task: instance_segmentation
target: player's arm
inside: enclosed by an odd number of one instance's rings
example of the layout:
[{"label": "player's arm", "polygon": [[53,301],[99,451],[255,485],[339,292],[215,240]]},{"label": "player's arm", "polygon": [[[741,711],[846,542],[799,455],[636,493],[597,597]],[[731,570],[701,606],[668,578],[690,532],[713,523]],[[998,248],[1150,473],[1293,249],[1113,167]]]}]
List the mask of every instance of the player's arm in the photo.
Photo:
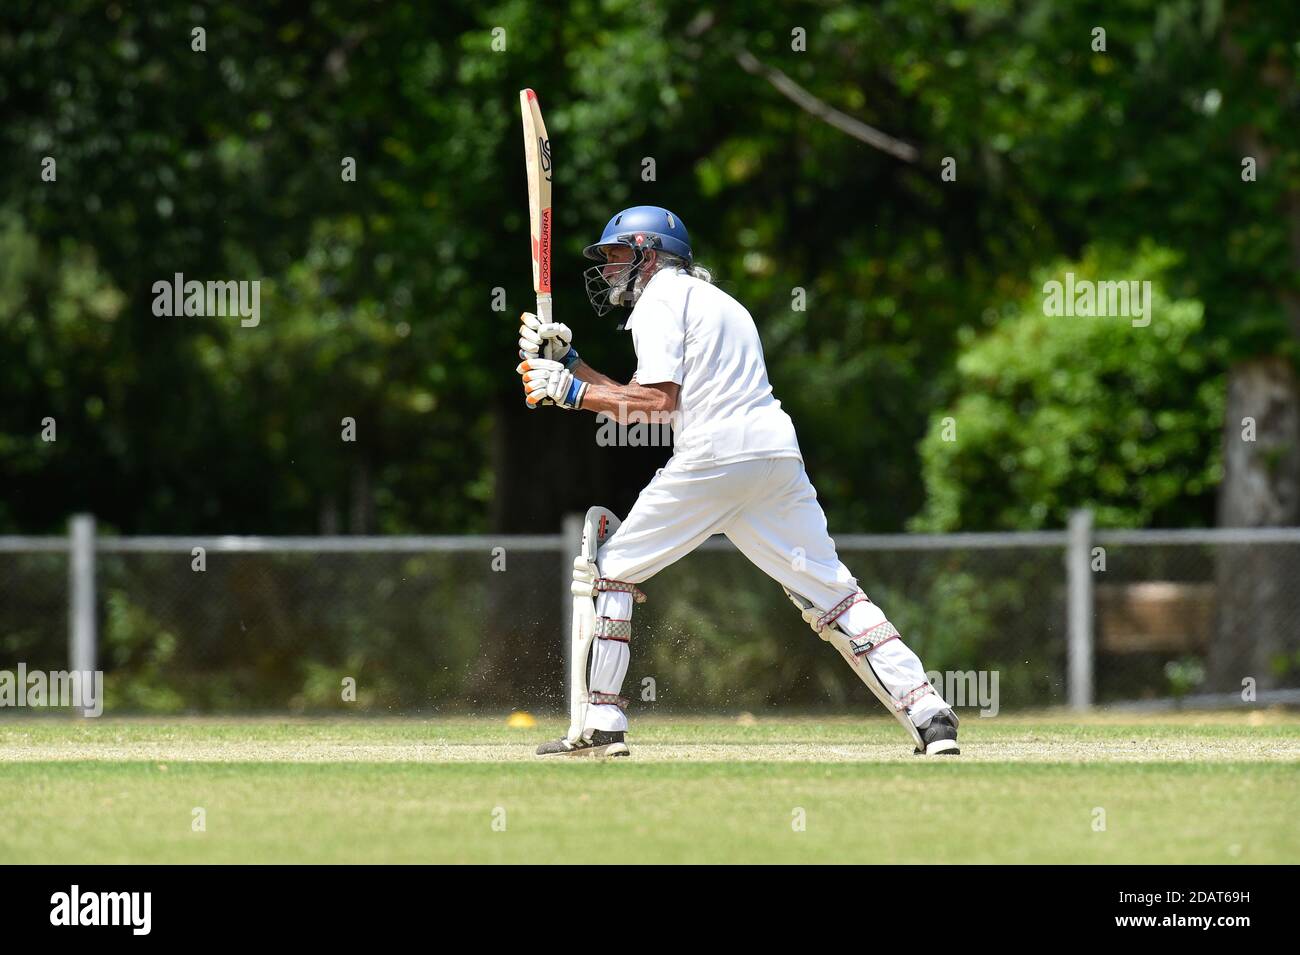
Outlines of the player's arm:
[{"label": "player's arm", "polygon": [[621,424],[628,424],[627,417],[635,413],[645,416],[670,413],[676,409],[680,386],[672,381],[641,386],[636,380],[624,386],[602,376],[607,383],[590,383],[582,397],[581,409],[599,413],[603,412],[612,416]]},{"label": "player's arm", "polygon": [[596,370],[580,359],[570,370],[576,378],[594,385],[621,387],[620,383],[606,375]]},{"label": "player's arm", "polygon": [[571,344],[572,334],[568,327],[560,323],[541,324],[533,313],[524,313],[521,318],[520,356],[523,360],[516,369],[523,379],[524,390],[529,404],[552,403],[567,409],[579,408],[610,415],[624,425],[631,414],[648,415],[670,413],[676,409],[680,386],[671,380],[644,386],[635,380],[625,385],[585,364]]},{"label": "player's arm", "polygon": [[579,381],[601,386],[622,387],[620,382],[596,370],[581,360],[576,349],[572,345],[572,333],[567,325],[560,323],[542,324],[535,314],[526,312],[521,315],[521,326],[519,344],[519,357],[524,360],[543,358],[559,361]]},{"label": "player's arm", "polygon": [[533,406],[548,401],[567,410],[578,409],[608,413],[621,423],[627,423],[627,418],[635,413],[648,415],[675,411],[680,386],[670,381],[645,385],[634,381],[624,385],[602,376],[608,383],[590,382],[576,376],[559,361],[530,357],[519,364],[516,371],[520,374],[527,402]]}]

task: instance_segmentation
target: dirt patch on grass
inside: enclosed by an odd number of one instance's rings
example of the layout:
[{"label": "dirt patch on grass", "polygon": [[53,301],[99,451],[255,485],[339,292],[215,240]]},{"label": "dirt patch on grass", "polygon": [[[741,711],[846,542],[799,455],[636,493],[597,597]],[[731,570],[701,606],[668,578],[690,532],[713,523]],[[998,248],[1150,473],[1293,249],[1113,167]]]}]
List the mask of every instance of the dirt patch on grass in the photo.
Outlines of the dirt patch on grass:
[{"label": "dirt patch on grass", "polygon": [[[762,762],[1052,762],[1108,763],[1119,762],[1300,762],[1300,742],[1274,737],[1250,741],[1191,737],[1125,740],[1067,739],[1028,735],[1022,738],[964,742],[962,756],[943,760],[914,758],[904,743],[716,743],[630,742],[634,762],[731,763]],[[0,746],[0,763],[92,761],[119,762],[390,763],[497,763],[535,760],[532,743],[401,742],[390,744],[316,740],[298,743],[231,741],[174,741],[37,743]],[[587,762],[573,757],[549,759],[551,763]]]}]

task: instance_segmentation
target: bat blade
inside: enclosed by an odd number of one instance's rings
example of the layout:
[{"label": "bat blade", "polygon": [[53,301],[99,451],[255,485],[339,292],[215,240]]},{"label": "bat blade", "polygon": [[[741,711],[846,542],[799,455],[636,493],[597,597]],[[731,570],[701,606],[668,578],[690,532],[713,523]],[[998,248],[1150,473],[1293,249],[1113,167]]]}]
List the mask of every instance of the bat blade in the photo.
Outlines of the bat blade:
[{"label": "bat blade", "polygon": [[530,88],[520,91],[520,99],[530,211],[531,244],[534,290],[537,296],[537,313],[541,322],[551,322],[552,196],[552,167],[551,148],[536,93]]}]

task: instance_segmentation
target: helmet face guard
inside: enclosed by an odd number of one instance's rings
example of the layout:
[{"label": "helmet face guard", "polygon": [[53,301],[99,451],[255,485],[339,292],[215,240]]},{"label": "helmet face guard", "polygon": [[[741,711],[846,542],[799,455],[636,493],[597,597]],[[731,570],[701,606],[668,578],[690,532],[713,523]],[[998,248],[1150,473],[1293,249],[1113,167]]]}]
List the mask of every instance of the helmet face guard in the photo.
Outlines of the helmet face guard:
[{"label": "helmet face guard", "polygon": [[583,274],[588,297],[598,316],[603,316],[616,306],[630,307],[634,305],[644,284],[641,273],[646,257],[646,250],[658,250],[659,244],[657,237],[637,234],[619,238],[618,242],[606,244],[625,245],[633,249],[633,256],[629,261],[622,263],[610,263],[605,257],[604,247],[599,247],[602,262],[585,270]]}]

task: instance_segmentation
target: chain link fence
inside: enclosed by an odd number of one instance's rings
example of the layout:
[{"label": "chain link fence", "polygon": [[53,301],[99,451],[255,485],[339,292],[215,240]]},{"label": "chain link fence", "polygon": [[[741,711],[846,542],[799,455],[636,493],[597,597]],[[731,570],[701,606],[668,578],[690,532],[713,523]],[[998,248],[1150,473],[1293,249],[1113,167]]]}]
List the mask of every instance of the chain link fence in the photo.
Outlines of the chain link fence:
[{"label": "chain link fence", "polygon": [[1185,531],[1107,531],[1096,534],[1094,564],[1098,699],[1143,703],[1241,701],[1242,694],[1257,691],[1261,700],[1300,702],[1300,674],[1300,528]]},{"label": "chain link fence", "polygon": [[[96,538],[83,521],[81,538],[0,538],[0,670],[101,669],[109,712],[298,712],[437,713],[509,708],[562,711],[572,543],[566,535],[441,538]],[[933,672],[996,674],[999,708],[1108,704],[1242,703],[1243,681],[1264,701],[1300,699],[1300,529],[1091,532],[1086,519],[1066,533],[846,536],[838,540],[841,557]],[[819,709],[875,705],[840,658],[807,628],[778,586],[717,537],[645,585],[650,600],[636,610],[632,662],[624,690],[637,707],[676,711]]]}]

